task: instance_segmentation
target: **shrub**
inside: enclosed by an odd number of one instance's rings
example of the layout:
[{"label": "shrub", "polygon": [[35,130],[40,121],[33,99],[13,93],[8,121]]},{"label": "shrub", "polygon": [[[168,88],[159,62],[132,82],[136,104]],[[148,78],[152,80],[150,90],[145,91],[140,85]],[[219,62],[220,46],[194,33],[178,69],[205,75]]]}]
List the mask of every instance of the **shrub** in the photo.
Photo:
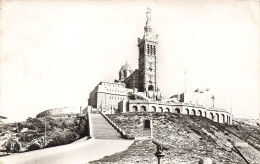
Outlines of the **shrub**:
[{"label": "shrub", "polygon": [[73,121],[76,126],[80,125],[79,124],[79,122],[75,117],[74,121]]},{"label": "shrub", "polygon": [[131,135],[127,134],[125,136],[126,139],[132,139],[130,140],[135,139],[134,135]]},{"label": "shrub", "polygon": [[57,126],[57,122],[56,124],[53,120],[51,120],[49,121],[49,125],[50,125],[52,129]]},{"label": "shrub", "polygon": [[161,113],[156,113],[158,112],[154,113],[154,116],[157,117],[161,116]]},{"label": "shrub", "polygon": [[225,130],[224,135],[228,135],[230,134],[226,131]]},{"label": "shrub", "polygon": [[142,119],[138,118],[132,121],[136,124],[141,124],[141,120]]},{"label": "shrub", "polygon": [[119,124],[123,123],[122,122],[120,119],[116,119],[115,122]]},{"label": "shrub", "polygon": [[11,153],[16,153],[20,151],[20,144],[16,141],[11,138],[9,140],[4,143],[5,149],[6,147],[6,152],[8,153],[13,152]]},{"label": "shrub", "polygon": [[27,123],[32,122],[32,117],[28,117],[26,120]]},{"label": "shrub", "polygon": [[29,129],[37,129],[44,126],[44,122],[41,121],[41,119],[35,118],[30,118],[30,117],[26,120],[26,124],[23,126],[26,127]]},{"label": "shrub", "polygon": [[28,151],[37,150],[41,148],[39,144],[33,143],[28,147]]},{"label": "shrub", "polygon": [[77,141],[78,136],[77,134],[69,131],[65,131],[61,133],[56,133],[53,139],[48,143],[47,147],[57,146],[60,145],[68,144],[75,141],[76,139]]},{"label": "shrub", "polygon": [[68,126],[66,122],[64,120],[62,123],[62,128],[68,128]]}]

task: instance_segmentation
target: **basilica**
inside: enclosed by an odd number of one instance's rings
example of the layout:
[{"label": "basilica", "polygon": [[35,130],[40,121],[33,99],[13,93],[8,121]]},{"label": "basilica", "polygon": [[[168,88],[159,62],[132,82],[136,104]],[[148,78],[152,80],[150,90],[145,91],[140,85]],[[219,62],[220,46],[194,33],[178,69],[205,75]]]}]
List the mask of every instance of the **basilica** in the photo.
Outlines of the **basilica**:
[{"label": "basilica", "polygon": [[93,90],[89,95],[88,104],[87,109],[95,110],[95,111],[107,113],[143,112],[170,112],[182,114],[195,115],[208,118],[216,122],[231,124],[232,122],[232,115],[224,109],[214,108],[214,97],[208,88],[204,89],[198,89],[193,92],[187,92],[179,94],[176,94],[170,97],[163,96],[160,91],[157,84],[157,57],[160,57],[157,53],[158,35],[153,35],[151,24],[151,9],[147,7],[146,16],[146,20],[143,37],[139,38],[137,44],[139,52],[138,63],[138,69],[132,69],[130,65],[126,62],[119,70],[119,77],[113,82],[107,82],[101,81]]}]

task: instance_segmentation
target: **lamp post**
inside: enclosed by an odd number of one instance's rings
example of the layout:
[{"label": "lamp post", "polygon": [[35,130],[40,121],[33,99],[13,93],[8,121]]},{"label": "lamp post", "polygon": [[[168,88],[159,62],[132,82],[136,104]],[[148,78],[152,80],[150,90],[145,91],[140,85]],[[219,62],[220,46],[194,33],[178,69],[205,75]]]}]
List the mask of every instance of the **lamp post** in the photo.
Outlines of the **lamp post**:
[{"label": "lamp post", "polygon": [[213,94],[211,98],[213,102],[213,109],[214,107],[214,102],[215,98]]},{"label": "lamp post", "polygon": [[45,121],[44,125],[45,123],[44,132],[44,146],[45,148],[46,136],[46,112],[45,115]]}]

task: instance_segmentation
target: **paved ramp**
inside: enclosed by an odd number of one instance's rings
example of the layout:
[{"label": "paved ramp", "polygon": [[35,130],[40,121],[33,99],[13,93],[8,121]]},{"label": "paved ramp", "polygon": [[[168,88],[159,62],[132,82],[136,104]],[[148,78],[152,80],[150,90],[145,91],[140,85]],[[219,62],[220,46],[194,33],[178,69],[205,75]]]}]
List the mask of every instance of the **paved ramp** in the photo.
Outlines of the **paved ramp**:
[{"label": "paved ramp", "polygon": [[0,164],[57,164],[86,164],[91,161],[100,159],[104,157],[104,156],[108,156],[118,152],[126,150],[133,142],[133,140],[112,140],[92,139],[86,141],[78,142],[66,145],[38,150],[17,154],[12,155],[4,157],[0,157]]},{"label": "paved ramp", "polygon": [[91,123],[92,129],[92,136],[96,139],[122,139],[120,133],[117,132],[108,122],[101,114],[90,114]]}]

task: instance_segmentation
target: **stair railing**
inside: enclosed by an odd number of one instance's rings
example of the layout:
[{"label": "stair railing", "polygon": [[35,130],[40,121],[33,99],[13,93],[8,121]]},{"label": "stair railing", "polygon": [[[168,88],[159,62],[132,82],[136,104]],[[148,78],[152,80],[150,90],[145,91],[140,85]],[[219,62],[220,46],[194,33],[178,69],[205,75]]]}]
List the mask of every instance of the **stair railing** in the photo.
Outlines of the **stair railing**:
[{"label": "stair railing", "polygon": [[101,115],[108,121],[110,125],[114,127],[120,134],[122,137],[123,138],[128,139],[126,134],[124,130],[123,130],[115,123],[102,112],[101,111]]},{"label": "stair railing", "polygon": [[89,111],[87,111],[86,115],[88,123],[89,137],[93,137],[93,133],[92,120],[91,121],[90,116],[91,112]]}]

